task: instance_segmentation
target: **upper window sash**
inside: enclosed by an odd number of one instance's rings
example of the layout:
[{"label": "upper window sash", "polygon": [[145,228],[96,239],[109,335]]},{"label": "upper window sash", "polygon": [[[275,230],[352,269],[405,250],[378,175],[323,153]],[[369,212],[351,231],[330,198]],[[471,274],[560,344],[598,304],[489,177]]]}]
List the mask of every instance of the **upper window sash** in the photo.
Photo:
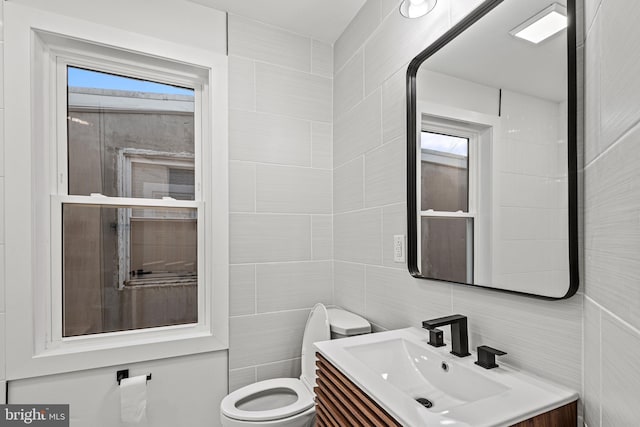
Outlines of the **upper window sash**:
[{"label": "upper window sash", "polygon": [[[69,196],[67,123],[68,113],[68,76],[67,71],[68,67],[82,68],[105,73],[116,74],[171,85],[187,88],[194,90],[194,153],[193,157],[194,177],[194,201],[202,201],[204,196],[202,182],[202,161],[203,117],[204,85],[197,75],[180,74],[158,67],[147,66],[143,67],[127,61],[118,62],[100,59],[80,54],[76,56],[63,55],[54,53],[55,57],[55,98],[54,103],[56,111],[56,142],[55,165],[52,169],[52,182],[57,183],[52,188],[52,194],[63,196]],[[179,206],[177,205],[147,205],[144,198],[134,198],[136,206]],[[81,199],[68,199],[67,203],[81,203]],[[74,197],[82,197],[86,198],[91,196],[70,195]],[[109,199],[113,199],[121,197],[103,196]],[[110,200],[108,204],[121,205]]]}]

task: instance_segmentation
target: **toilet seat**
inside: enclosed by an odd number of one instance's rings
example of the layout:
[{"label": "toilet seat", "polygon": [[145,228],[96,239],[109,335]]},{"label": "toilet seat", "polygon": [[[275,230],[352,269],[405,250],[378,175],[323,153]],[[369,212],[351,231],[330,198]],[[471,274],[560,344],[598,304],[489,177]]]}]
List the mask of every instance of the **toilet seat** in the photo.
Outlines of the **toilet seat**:
[{"label": "toilet seat", "polygon": [[[310,390],[299,379],[293,378],[277,378],[254,383],[241,388],[231,393],[222,401],[221,408],[221,413],[230,418],[243,421],[270,421],[290,417],[303,412],[314,406],[314,397]],[[237,407],[238,403],[253,396],[276,389],[285,389],[296,395],[296,400],[290,404],[272,409],[266,410],[244,410]]]}]

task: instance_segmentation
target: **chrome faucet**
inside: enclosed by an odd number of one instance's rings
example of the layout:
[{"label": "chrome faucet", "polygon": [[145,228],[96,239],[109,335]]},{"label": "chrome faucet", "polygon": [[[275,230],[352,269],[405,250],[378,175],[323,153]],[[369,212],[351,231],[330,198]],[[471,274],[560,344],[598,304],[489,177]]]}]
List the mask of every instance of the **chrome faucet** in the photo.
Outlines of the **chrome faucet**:
[{"label": "chrome faucet", "polygon": [[[468,350],[468,338],[467,317],[459,314],[428,320],[422,321],[422,327],[430,331],[432,331],[441,326],[450,325],[451,329],[452,350],[451,353],[459,357],[469,356],[470,354]],[[442,345],[441,334],[430,334],[431,340],[430,338],[429,344],[436,347]],[[441,340],[431,341],[435,336],[439,336]]]}]

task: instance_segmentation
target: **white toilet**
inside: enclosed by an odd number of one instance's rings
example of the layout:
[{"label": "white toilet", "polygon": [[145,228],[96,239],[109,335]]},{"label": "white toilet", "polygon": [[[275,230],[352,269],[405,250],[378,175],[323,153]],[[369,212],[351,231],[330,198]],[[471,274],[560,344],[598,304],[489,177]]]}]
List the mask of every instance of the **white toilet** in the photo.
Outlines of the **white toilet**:
[{"label": "white toilet", "polygon": [[248,385],[229,394],[221,401],[221,419],[223,427],[256,426],[301,427],[312,426],[315,418],[314,396],[313,389],[315,383],[315,352],[312,343],[331,339],[362,334],[371,332],[370,324],[360,316],[340,309],[333,308],[327,309],[321,304],[316,304],[309,315],[304,332],[301,357],[302,373],[301,378],[279,378],[262,381]]}]

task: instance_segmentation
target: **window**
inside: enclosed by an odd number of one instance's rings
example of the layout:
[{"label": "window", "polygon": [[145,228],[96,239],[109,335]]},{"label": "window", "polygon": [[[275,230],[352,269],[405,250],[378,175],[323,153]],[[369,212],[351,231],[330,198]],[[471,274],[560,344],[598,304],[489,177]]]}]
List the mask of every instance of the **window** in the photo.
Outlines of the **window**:
[{"label": "window", "polygon": [[5,53],[12,63],[12,85],[6,92],[15,101],[6,116],[13,157],[6,180],[11,205],[6,211],[6,221],[12,224],[5,241],[14,249],[7,257],[7,284],[16,305],[7,310],[7,320],[16,325],[6,336],[13,353],[7,364],[13,378],[43,375],[228,349],[228,228],[227,59],[224,54],[170,40],[159,39],[41,11],[12,4],[11,41]]},{"label": "window", "polygon": [[74,66],[64,61],[58,68],[67,74],[67,138],[58,141],[59,152],[67,152],[66,165],[61,165],[68,175],[66,192],[61,185],[58,189],[62,212],[63,280],[63,337],[181,324],[197,323],[198,245],[198,202],[201,198],[195,188],[196,176],[195,159],[199,154],[195,144],[194,117],[198,112],[194,89]]},{"label": "window", "polygon": [[455,133],[455,129],[440,129],[426,125],[421,133],[421,219],[420,223],[422,240],[421,242],[422,260],[421,270],[425,276],[454,282],[473,283],[473,231],[476,212],[473,195],[470,191],[469,179],[471,171],[470,152],[475,151],[470,145],[473,137],[463,132]]},{"label": "window", "polygon": [[[192,211],[173,212],[165,210],[144,211],[129,208],[119,209],[118,224],[118,286],[152,286],[197,285],[197,221],[196,212]],[[167,200],[195,200],[195,183],[194,156],[188,153],[175,153],[144,150],[133,148],[120,148],[118,152],[118,160],[119,194],[123,197],[148,198],[161,198]],[[162,236],[164,250],[159,251],[152,249],[156,243],[149,241],[152,236]],[[172,246],[169,242],[182,242],[177,246]]]},{"label": "window", "polygon": [[[424,277],[461,283],[490,283],[492,267],[491,262],[492,239],[491,226],[487,219],[491,217],[494,180],[491,175],[492,158],[496,154],[491,141],[498,125],[492,118],[454,109],[447,110],[451,116],[441,117],[443,107],[422,104],[420,118],[421,122],[420,143],[417,154],[416,165],[420,172],[416,188],[418,215],[416,227],[420,238],[417,246],[420,272]],[[430,113],[432,109],[441,112],[436,116]]]}]

